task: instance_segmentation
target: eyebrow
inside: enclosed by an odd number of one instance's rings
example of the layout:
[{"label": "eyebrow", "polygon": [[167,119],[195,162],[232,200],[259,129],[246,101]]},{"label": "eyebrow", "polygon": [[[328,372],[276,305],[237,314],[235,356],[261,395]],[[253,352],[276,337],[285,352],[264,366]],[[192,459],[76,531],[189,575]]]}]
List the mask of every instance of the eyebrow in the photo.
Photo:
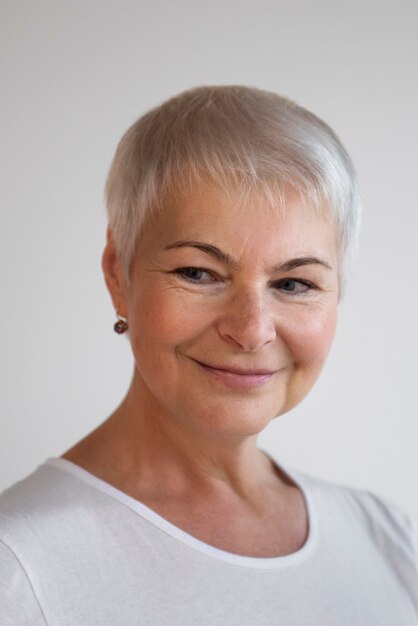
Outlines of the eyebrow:
[{"label": "eyebrow", "polygon": [[236,269],[239,264],[229,254],[210,244],[196,241],[191,241],[187,240],[185,241],[179,241],[168,245],[165,249],[166,250],[187,247],[193,247],[198,249],[208,254],[213,257],[219,261],[228,265]]},{"label": "eyebrow", "polygon": [[[165,247],[164,250],[176,249],[186,247],[191,247],[196,248],[209,255],[221,262],[235,269],[239,267],[238,261],[234,260],[231,256],[214,245],[202,242],[190,240],[181,240],[170,244]],[[318,257],[308,256],[291,259],[283,263],[274,265],[270,271],[273,272],[290,271],[299,267],[309,265],[320,265],[330,270],[333,269],[331,265]]]}]

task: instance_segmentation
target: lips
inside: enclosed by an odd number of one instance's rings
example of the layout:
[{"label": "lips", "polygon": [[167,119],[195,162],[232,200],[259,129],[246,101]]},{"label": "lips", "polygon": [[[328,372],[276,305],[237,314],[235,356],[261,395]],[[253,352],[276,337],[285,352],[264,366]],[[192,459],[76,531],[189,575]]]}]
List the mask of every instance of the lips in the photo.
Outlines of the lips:
[{"label": "lips", "polygon": [[226,366],[220,365],[211,365],[196,360],[196,362],[203,366],[214,370],[227,372],[238,375],[243,376],[257,376],[270,375],[274,374],[277,370],[273,370],[260,368],[248,369],[243,369]]},{"label": "lips", "polygon": [[265,384],[271,380],[273,376],[278,370],[274,370],[263,368],[238,368],[224,365],[220,366],[214,366],[192,359],[200,369],[213,381],[219,382],[231,388],[246,390],[259,387]]}]

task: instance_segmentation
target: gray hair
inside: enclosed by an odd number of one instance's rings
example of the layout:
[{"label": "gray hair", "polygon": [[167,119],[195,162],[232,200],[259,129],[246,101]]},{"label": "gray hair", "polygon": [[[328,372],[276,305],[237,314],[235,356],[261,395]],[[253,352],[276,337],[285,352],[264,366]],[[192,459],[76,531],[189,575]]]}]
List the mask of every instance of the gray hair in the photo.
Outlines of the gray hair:
[{"label": "gray hair", "polygon": [[283,203],[283,188],[291,186],[314,208],[327,206],[336,225],[339,241],[339,263],[340,293],[344,287],[356,252],[360,219],[360,204],[355,172],[349,156],[335,133],[321,120],[309,111],[274,93],[244,86],[203,86],[186,91],[170,99],[138,119],[123,136],[117,148],[107,180],[106,191],[109,224],[125,273],[128,278],[136,246],[151,211],[160,209],[167,194],[190,190],[203,181],[209,180],[226,190],[263,194],[268,203],[276,206]]}]

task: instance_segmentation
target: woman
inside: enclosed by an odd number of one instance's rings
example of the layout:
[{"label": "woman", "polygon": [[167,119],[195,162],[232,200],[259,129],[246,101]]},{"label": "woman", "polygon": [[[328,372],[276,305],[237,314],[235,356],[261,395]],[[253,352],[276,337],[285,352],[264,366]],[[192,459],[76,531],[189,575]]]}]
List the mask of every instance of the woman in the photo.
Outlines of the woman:
[{"label": "woman", "polygon": [[369,493],[332,485],[287,469],[256,447],[257,434],[274,418],[290,410],[305,397],[319,374],[333,340],[339,300],[347,278],[358,231],[359,205],[354,174],[348,155],[333,132],[313,114],[274,94],[244,87],[203,87],[180,94],[139,119],[120,141],[107,183],[109,229],[102,267],[116,313],[115,331],[128,333],[136,365],[128,394],[113,414],[93,432],[59,458],[50,459],[0,497],[1,575],[1,624],[97,624],[210,625],[275,624],[402,625],[418,623],[418,571],[414,529],[405,514]]}]

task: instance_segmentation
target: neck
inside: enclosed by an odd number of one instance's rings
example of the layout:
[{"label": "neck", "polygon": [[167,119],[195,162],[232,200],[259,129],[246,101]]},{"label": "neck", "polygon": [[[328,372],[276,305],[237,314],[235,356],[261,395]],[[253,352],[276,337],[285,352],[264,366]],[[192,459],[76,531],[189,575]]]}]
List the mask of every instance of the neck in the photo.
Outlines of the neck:
[{"label": "neck", "polygon": [[[162,498],[194,493],[219,492],[223,494],[230,492],[247,501],[256,501],[260,486],[273,485],[277,489],[277,471],[271,462],[256,446],[256,435],[244,436],[230,435],[192,427],[187,421],[165,410],[135,376],[125,399],[112,416],[84,441],[84,456],[101,468],[103,478],[113,483],[130,484],[133,489],[159,493]],[[91,471],[97,474],[97,470],[92,464]]]},{"label": "neck", "polygon": [[192,486],[203,487],[203,483],[218,483],[228,487],[237,492],[244,491],[259,481],[259,473],[265,471],[270,462],[256,447],[256,435],[246,436],[233,436],[201,429],[192,426],[180,417],[171,414],[161,406],[142,384],[137,384],[135,379],[123,403],[111,418],[117,431],[125,441],[124,448],[132,468],[140,466],[142,471],[137,473],[143,475],[147,470],[158,475],[171,488],[188,489]]}]

